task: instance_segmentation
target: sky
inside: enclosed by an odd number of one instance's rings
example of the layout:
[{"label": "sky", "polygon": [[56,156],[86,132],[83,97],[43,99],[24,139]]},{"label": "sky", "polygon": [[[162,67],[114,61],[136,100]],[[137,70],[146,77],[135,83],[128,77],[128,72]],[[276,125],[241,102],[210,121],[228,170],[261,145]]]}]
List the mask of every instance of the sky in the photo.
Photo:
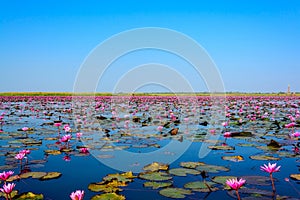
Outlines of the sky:
[{"label": "sky", "polygon": [[[294,0],[259,0],[243,1],[233,0],[219,1],[215,0],[179,1],[160,0],[142,1],[82,1],[70,0],[34,1],[0,0],[0,92],[17,91],[46,91],[70,92],[74,91],[74,84],[84,62],[95,48],[108,39],[115,35],[132,29],[148,27],[155,27],[173,30],[186,35],[202,46],[213,61],[221,76],[224,84],[225,90],[229,92],[275,92],[286,91],[289,84],[292,91],[300,92],[300,0]],[[141,65],[151,63],[158,63],[169,67],[185,78],[196,91],[207,91],[205,78],[196,73],[190,63],[176,55],[155,49],[146,49],[138,51],[134,51],[122,56],[113,62],[99,80],[96,91],[103,92],[113,92],[119,80],[131,70]],[[158,92],[172,90],[167,86],[154,83],[149,85],[139,86],[137,91]],[[173,79],[167,75],[165,79]],[[107,51],[114,51],[108,48]]]}]

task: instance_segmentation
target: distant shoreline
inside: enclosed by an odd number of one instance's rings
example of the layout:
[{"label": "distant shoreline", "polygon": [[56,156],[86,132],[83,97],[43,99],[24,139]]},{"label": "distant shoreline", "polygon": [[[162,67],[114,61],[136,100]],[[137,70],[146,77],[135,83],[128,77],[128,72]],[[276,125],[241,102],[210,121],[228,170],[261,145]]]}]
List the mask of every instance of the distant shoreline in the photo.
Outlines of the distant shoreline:
[{"label": "distant shoreline", "polygon": [[[0,92],[0,96],[134,96],[172,96],[176,95],[181,96],[195,96],[193,95],[200,96],[209,96],[212,94],[207,92],[186,93],[182,92],[174,93],[166,93],[162,92],[162,93],[158,92],[148,93],[147,92],[143,93],[142,92],[138,93],[110,93],[106,92],[92,93],[82,93],[62,92]],[[224,93],[214,93],[214,95],[218,95],[235,96],[294,96],[290,94],[288,94],[283,92],[273,93],[263,93],[255,92],[251,93],[251,92],[247,93],[241,92],[228,92]],[[294,95],[296,96],[300,96],[300,92],[296,92]]]}]

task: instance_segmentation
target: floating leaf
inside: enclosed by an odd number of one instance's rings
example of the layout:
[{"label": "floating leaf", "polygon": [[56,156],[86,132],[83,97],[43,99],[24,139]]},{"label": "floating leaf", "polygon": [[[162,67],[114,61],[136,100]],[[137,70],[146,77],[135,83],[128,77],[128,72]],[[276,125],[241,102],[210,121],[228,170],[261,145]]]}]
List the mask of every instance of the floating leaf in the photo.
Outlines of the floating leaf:
[{"label": "floating leaf", "polygon": [[270,143],[266,146],[270,147],[275,148],[280,148],[282,145],[278,142],[272,139],[271,139]]},{"label": "floating leaf", "polygon": [[132,179],[136,177],[134,176],[133,175],[131,171],[128,171],[130,172],[126,172],[121,174],[118,173],[114,174],[110,174],[103,178],[104,181],[107,181],[116,180],[120,182],[126,182],[124,183],[131,182],[134,180]]},{"label": "floating leaf", "polygon": [[25,193],[18,195],[13,199],[15,200],[42,200],[44,199],[43,194],[35,194],[31,192],[26,192],[28,193]]},{"label": "floating leaf", "polygon": [[10,182],[12,182],[16,180],[19,180],[20,178],[20,176],[19,175],[15,175],[10,177],[5,181]]},{"label": "floating leaf", "polygon": [[300,180],[300,174],[291,174],[290,177],[295,180]]},{"label": "floating leaf", "polygon": [[187,168],[195,169],[196,167],[201,165],[205,165],[205,163],[201,162],[182,162],[181,161],[180,166]]},{"label": "floating leaf", "polygon": [[170,165],[162,163],[154,162],[150,164],[145,166],[143,169],[143,170],[148,171],[155,171],[164,170],[168,170],[169,166]]},{"label": "floating leaf", "polygon": [[120,182],[116,180],[111,180],[113,181],[103,181],[99,183],[93,183],[89,184],[88,189],[94,192],[106,192],[104,193],[117,192],[121,191],[123,190],[117,187],[123,186],[127,186],[128,185],[124,182]]},{"label": "floating leaf", "polygon": [[91,198],[91,200],[125,200],[125,197],[121,195],[119,195],[115,193],[104,193],[106,194],[97,195]]},{"label": "floating leaf", "polygon": [[244,158],[242,156],[238,155],[239,156],[223,156],[222,159],[225,160],[236,162],[244,161]]},{"label": "floating leaf", "polygon": [[171,182],[146,182],[142,185],[144,185],[144,187],[152,187],[152,189],[157,189],[167,187],[172,186],[173,183]]},{"label": "floating leaf", "polygon": [[44,150],[45,153],[49,155],[57,155],[61,154],[61,151],[57,150]]},{"label": "floating leaf", "polygon": [[243,176],[241,177],[247,181],[247,184],[258,185],[262,186],[266,185],[270,185],[270,177],[264,176]]},{"label": "floating leaf", "polygon": [[41,177],[40,180],[44,180],[55,179],[59,178],[62,174],[58,172],[48,172],[45,176]]},{"label": "floating leaf", "polygon": [[140,173],[138,177],[142,179],[153,181],[163,181],[172,179],[173,178],[166,173],[164,172],[143,172],[145,173]]},{"label": "floating leaf", "polygon": [[233,137],[250,137],[254,135],[250,132],[242,131],[244,132],[231,132],[230,136]]},{"label": "floating leaf", "polygon": [[209,149],[216,150],[234,150],[235,148],[230,146],[224,145],[226,146],[220,145],[219,146],[217,145],[215,146],[208,146]]},{"label": "floating leaf", "polygon": [[281,159],[276,157],[264,155],[253,155],[255,156],[250,156],[251,159],[256,160],[276,160],[276,161]]},{"label": "floating leaf", "polygon": [[171,198],[180,199],[185,198],[186,195],[192,194],[193,193],[189,190],[184,189],[180,188],[166,188],[159,191],[159,193],[160,195]]},{"label": "floating leaf", "polygon": [[45,172],[27,172],[22,174],[21,173],[20,178],[25,179],[31,177],[37,179],[41,178],[47,175],[47,173]]},{"label": "floating leaf", "polygon": [[198,166],[196,169],[200,171],[205,171],[209,173],[217,173],[221,171],[227,171],[231,170],[223,166],[211,165],[200,165],[202,166]]},{"label": "floating leaf", "polygon": [[218,188],[212,186],[216,184],[212,182],[196,181],[194,182],[190,182],[184,185],[184,188],[191,189],[194,191],[203,192],[212,192],[218,190]]},{"label": "floating leaf", "polygon": [[211,179],[211,180],[216,183],[223,184],[225,187],[226,185],[226,180],[231,179],[235,179],[238,177],[232,176],[216,176]]},{"label": "floating leaf", "polygon": [[187,176],[187,174],[197,175],[201,173],[198,170],[186,168],[173,168],[175,169],[171,169],[167,172],[170,174],[178,176]]}]

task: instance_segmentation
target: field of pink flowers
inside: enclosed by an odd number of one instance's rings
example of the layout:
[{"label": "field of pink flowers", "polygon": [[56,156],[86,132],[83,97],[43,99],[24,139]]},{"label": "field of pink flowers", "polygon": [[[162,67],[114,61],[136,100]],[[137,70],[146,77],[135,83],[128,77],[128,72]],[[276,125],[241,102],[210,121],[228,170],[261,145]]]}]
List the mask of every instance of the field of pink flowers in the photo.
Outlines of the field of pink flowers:
[{"label": "field of pink flowers", "polygon": [[140,199],[141,195],[146,199],[297,199],[300,195],[299,151],[300,145],[300,97],[292,96],[228,96],[101,96],[94,97],[89,96],[1,96],[0,101],[0,175],[1,185],[0,199],[71,199],[75,200],[90,199]]}]

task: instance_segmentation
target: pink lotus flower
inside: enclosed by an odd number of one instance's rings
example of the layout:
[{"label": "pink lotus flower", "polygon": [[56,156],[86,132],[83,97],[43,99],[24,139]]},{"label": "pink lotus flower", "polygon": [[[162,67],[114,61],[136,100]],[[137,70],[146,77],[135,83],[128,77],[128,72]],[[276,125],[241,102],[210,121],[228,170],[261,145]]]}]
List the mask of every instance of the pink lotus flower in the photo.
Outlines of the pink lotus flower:
[{"label": "pink lotus flower", "polygon": [[264,164],[265,165],[260,167],[262,171],[268,172],[270,175],[270,180],[271,178],[273,192],[275,193],[275,191],[276,191],[274,182],[272,174],[274,172],[278,172],[281,166],[277,166],[279,167],[275,166],[278,164],[276,163],[272,164],[268,163],[268,165]]},{"label": "pink lotus flower", "polygon": [[240,195],[239,197],[238,189],[243,186],[246,181],[247,180],[245,180],[241,178],[240,180],[234,179],[230,179],[226,180],[226,183],[230,188],[235,190],[236,192],[236,193],[238,200],[240,200]]},{"label": "pink lotus flower", "polygon": [[295,126],[296,125],[293,121],[292,123],[286,124],[285,127],[287,128],[291,128]]},{"label": "pink lotus flower", "polygon": [[76,133],[76,136],[79,140],[83,134],[81,132],[77,132],[79,133]]},{"label": "pink lotus flower", "polygon": [[3,188],[0,188],[0,191],[8,195],[9,194],[12,192],[16,184],[12,183],[6,184],[6,182],[3,186]]},{"label": "pink lotus flower", "polygon": [[6,171],[8,172],[4,171],[1,173],[0,174],[0,179],[3,181],[5,181],[13,174],[15,173],[12,171]]},{"label": "pink lotus flower", "polygon": [[226,132],[222,135],[225,137],[231,137],[231,132]]},{"label": "pink lotus flower", "polygon": [[226,184],[232,189],[237,190],[242,186],[243,186],[246,181],[247,180],[245,180],[241,178],[240,180],[234,179],[230,179],[226,180]]},{"label": "pink lotus flower", "polygon": [[84,191],[82,190],[76,190],[76,191],[71,193],[70,198],[73,200],[83,200],[84,196]]},{"label": "pink lotus flower", "polygon": [[65,135],[61,138],[61,142],[69,142],[72,137],[70,134],[67,134]]},{"label": "pink lotus flower", "polygon": [[24,127],[23,126],[22,131],[28,131],[30,129],[28,127]]},{"label": "pink lotus flower", "polygon": [[54,124],[55,127],[59,127],[63,124],[59,122],[55,123]]},{"label": "pink lotus flower", "polygon": [[163,125],[162,127],[161,125],[157,127],[157,130],[160,132],[162,132],[163,128]]},{"label": "pink lotus flower", "polygon": [[85,154],[89,153],[89,149],[84,147],[85,148],[80,148],[80,153],[84,153]]},{"label": "pink lotus flower", "polygon": [[68,155],[67,155],[63,157],[63,160],[68,162],[71,161],[71,157]]},{"label": "pink lotus flower", "polygon": [[27,149],[25,149],[20,151],[19,152],[19,153],[23,153],[23,154],[27,155],[31,153],[31,151]]},{"label": "pink lotus flower", "polygon": [[23,153],[19,153],[14,157],[18,160],[22,160],[25,156],[25,154]]},{"label": "pink lotus flower", "polygon": [[212,129],[208,131],[212,134],[215,134],[216,132],[216,130],[214,129]]},{"label": "pink lotus flower", "polygon": [[300,136],[300,132],[294,132],[296,133],[292,133],[291,136],[294,137],[299,137]]},{"label": "pink lotus flower", "polygon": [[64,128],[65,132],[71,132],[71,128],[67,125],[65,125]]},{"label": "pink lotus flower", "polygon": [[227,122],[223,122],[222,125],[223,126],[225,127],[229,125],[230,124],[226,121]]},{"label": "pink lotus flower", "polygon": [[268,163],[268,165],[264,164],[264,165],[260,167],[262,171],[264,171],[270,173],[270,174],[274,172],[278,172],[281,166],[276,167],[277,163],[272,164]]},{"label": "pink lotus flower", "polygon": [[189,122],[189,118],[184,118],[184,122],[187,123]]}]

